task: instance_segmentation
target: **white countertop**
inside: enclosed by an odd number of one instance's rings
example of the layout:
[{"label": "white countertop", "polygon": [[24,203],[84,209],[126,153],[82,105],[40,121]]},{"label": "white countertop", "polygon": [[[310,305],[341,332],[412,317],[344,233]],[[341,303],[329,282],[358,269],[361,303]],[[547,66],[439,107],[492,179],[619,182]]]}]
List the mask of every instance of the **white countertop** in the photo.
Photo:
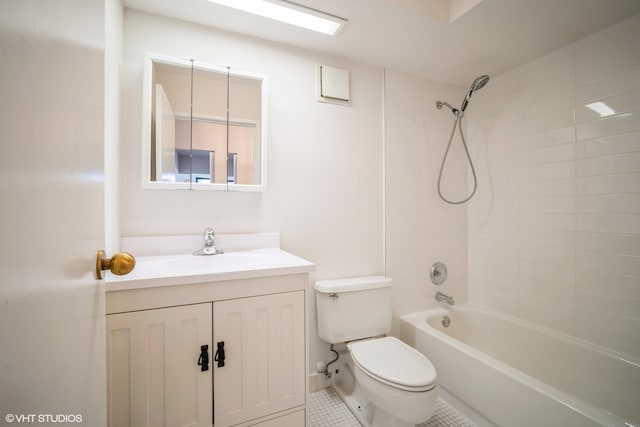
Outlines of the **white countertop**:
[{"label": "white countertop", "polygon": [[[254,278],[312,272],[315,268],[314,264],[279,248],[279,236],[275,233],[256,234],[260,243],[256,249],[248,249],[251,245],[246,243],[252,235],[237,235],[243,243],[243,250],[229,251],[218,255],[196,256],[191,253],[173,254],[166,254],[166,250],[161,243],[162,238],[135,238],[136,241],[123,244],[123,250],[134,248],[134,256],[141,251],[144,255],[136,257],[136,265],[133,271],[127,275],[119,276],[107,272],[105,279],[105,288],[106,292],[165,286],[212,282],[227,280]],[[145,253],[144,244],[140,245],[140,240],[146,239],[161,251],[162,255],[149,255]],[[227,247],[236,249],[234,235],[226,235],[219,241],[227,243]],[[174,245],[178,238],[173,236],[168,238]],[[217,245],[220,249],[225,250],[225,246]],[[201,248],[190,246],[194,251]],[[269,244],[264,244],[267,235]],[[187,241],[193,238],[189,236]]]}]

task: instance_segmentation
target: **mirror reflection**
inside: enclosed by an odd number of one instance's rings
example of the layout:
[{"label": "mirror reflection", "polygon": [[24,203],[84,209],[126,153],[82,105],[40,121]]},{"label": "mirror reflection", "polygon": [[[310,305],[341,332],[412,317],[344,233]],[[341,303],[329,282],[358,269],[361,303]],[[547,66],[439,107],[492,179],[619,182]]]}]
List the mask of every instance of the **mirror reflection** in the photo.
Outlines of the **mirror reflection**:
[{"label": "mirror reflection", "polygon": [[148,131],[145,136],[143,179],[149,186],[157,188],[186,188],[210,190],[214,189],[248,191],[262,191],[264,184],[264,113],[266,82],[264,76],[205,64],[147,54],[147,64],[148,116],[144,118]]}]

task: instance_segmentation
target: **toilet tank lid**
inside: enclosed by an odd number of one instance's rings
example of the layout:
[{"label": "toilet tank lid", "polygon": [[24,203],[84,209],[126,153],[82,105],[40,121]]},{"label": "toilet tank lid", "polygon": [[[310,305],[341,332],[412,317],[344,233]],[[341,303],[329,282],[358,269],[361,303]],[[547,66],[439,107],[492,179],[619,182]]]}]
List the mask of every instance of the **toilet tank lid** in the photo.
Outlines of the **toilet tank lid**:
[{"label": "toilet tank lid", "polygon": [[349,292],[389,287],[392,285],[392,279],[384,276],[365,276],[363,277],[357,277],[338,279],[316,281],[314,287],[316,291],[323,293],[330,293]]}]

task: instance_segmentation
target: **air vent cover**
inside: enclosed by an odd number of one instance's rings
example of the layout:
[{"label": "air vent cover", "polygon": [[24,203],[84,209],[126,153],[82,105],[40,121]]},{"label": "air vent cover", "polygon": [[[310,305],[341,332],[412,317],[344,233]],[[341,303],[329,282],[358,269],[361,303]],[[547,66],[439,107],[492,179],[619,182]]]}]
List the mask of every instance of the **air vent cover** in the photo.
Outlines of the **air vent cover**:
[{"label": "air vent cover", "polygon": [[347,105],[351,105],[350,92],[350,71],[342,69],[323,65],[319,65],[318,101]]}]

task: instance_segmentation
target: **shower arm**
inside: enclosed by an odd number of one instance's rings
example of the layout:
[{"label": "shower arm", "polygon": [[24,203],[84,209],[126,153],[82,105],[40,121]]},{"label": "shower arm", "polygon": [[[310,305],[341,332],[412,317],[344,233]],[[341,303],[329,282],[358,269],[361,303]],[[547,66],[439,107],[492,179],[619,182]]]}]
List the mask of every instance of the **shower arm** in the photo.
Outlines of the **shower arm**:
[{"label": "shower arm", "polygon": [[462,115],[460,111],[460,110],[457,109],[453,107],[453,106],[446,102],[441,101],[437,101],[436,103],[436,107],[441,110],[443,106],[445,106],[449,108],[456,117],[461,117]]}]

